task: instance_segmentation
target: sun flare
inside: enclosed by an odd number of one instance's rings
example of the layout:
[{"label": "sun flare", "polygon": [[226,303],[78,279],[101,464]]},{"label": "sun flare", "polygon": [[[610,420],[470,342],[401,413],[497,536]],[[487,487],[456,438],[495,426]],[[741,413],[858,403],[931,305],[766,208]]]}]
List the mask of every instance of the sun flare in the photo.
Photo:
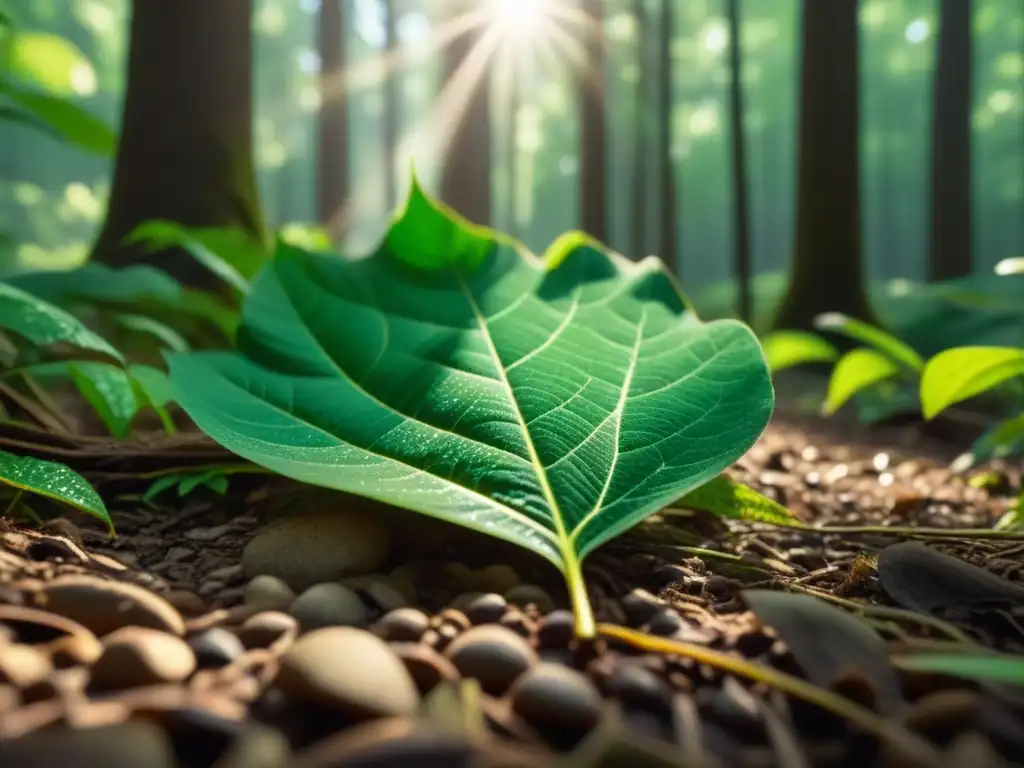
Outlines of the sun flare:
[{"label": "sun flare", "polygon": [[492,23],[502,36],[506,36],[514,40],[527,40],[537,33],[548,15],[550,0],[489,0],[492,13]]}]

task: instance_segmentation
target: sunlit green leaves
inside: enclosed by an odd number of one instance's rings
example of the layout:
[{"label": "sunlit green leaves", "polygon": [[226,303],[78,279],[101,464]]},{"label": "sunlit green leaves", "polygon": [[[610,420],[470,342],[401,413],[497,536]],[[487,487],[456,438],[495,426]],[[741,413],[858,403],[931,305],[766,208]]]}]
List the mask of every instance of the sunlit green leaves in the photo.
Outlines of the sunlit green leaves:
[{"label": "sunlit green leaves", "polygon": [[1024,685],[1024,656],[992,653],[980,654],[942,654],[922,653],[895,657],[891,660],[899,668],[912,671],[936,673],[975,681],[1007,683],[1017,685]]},{"label": "sunlit green leaves", "polygon": [[915,350],[892,335],[872,325],[840,313],[826,313],[816,318],[815,326],[821,330],[837,333],[874,348],[912,371],[921,371],[924,366],[924,360]]},{"label": "sunlit green leaves", "polygon": [[10,285],[0,282],[0,327],[13,331],[40,347],[63,343],[109,356],[119,361],[123,361],[122,355],[105,340],[87,327],[75,317],[60,308]]},{"label": "sunlit green leaves", "polygon": [[100,519],[112,530],[113,526],[108,512],[102,500],[86,479],[65,465],[28,456],[20,456],[0,451],[0,482],[20,491],[40,495],[68,505]]},{"label": "sunlit green leaves", "polygon": [[735,482],[724,475],[720,475],[686,494],[676,502],[674,506],[710,512],[716,516],[768,523],[785,526],[793,524],[793,517],[786,507],[743,484]]},{"label": "sunlit green leaves", "polygon": [[90,62],[80,50],[65,38],[53,34],[40,32],[17,31],[7,43],[5,52],[7,56],[7,76],[27,84],[31,84],[55,96],[65,96],[74,94],[87,95],[96,90],[96,75]]},{"label": "sunlit green leaves", "polygon": [[26,89],[11,83],[0,81],[0,98],[18,110],[24,121],[43,127],[47,131],[80,150],[104,156],[112,156],[116,146],[116,135],[106,123],[67,99]]},{"label": "sunlit green leaves", "polygon": [[793,366],[811,363],[827,363],[836,361],[839,356],[837,349],[830,343],[816,334],[801,331],[781,330],[767,335],[762,341],[765,356],[773,373]]},{"label": "sunlit green leaves", "polygon": [[1004,259],[997,264],[995,270],[996,274],[1001,275],[1024,274],[1024,257],[1013,257]]},{"label": "sunlit green leaves", "polygon": [[266,259],[266,253],[258,243],[252,243],[244,233],[234,229],[189,229],[171,221],[153,220],[139,225],[125,240],[129,243],[141,243],[154,252],[164,250],[170,247],[179,247],[212,273],[243,295],[249,292],[249,283],[234,263],[241,263],[251,275]]},{"label": "sunlit green leaves", "polygon": [[922,374],[920,389],[924,416],[930,419],[952,405],[987,391],[1011,379],[1024,375],[1024,349],[1009,347],[959,347],[942,352],[929,360]]},{"label": "sunlit green leaves", "polygon": [[823,413],[831,415],[838,411],[852,397],[862,391],[898,376],[902,370],[898,363],[890,356],[872,349],[860,348],[847,353],[839,360],[832,373],[829,383],[827,396],[822,408]]},{"label": "sunlit green leaves", "polygon": [[374,257],[356,261],[309,253],[281,244],[274,262],[258,276],[244,305],[237,352],[170,356],[171,378],[177,400],[204,432],[244,458],[294,479],[355,493],[439,517],[527,547],[553,562],[566,575],[582,635],[595,632],[580,575],[581,558],[674,500],[714,478],[752,445],[768,421],[774,401],[768,371],[755,336],[738,321],[699,323],[658,261],[649,258],[635,265],[581,241],[554,267],[485,230],[464,225],[414,187],[408,204]]}]

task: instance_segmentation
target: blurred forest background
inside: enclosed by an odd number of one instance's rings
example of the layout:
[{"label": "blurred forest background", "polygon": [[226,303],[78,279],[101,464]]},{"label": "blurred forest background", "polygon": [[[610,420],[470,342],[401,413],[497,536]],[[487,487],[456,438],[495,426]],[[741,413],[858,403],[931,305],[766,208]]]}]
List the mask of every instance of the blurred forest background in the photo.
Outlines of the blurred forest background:
[{"label": "blurred forest background", "polygon": [[[580,182],[588,164],[604,178],[604,204],[586,227],[631,258],[655,252],[673,266],[691,295],[717,291],[742,268],[755,275],[755,296],[781,290],[796,241],[803,8],[831,0],[584,0],[602,35],[581,35],[570,23],[544,41],[534,28],[524,32],[526,52],[476,65],[489,82],[485,103],[471,104],[449,155],[459,158],[455,180],[476,210],[462,212],[513,234],[539,253],[561,232],[587,223],[585,192],[601,186]],[[852,114],[858,122],[860,231],[863,268],[873,284],[951,276],[965,270],[989,275],[999,260],[1024,255],[1024,3],[1017,0],[865,0],[833,4],[855,8],[860,53],[854,90],[827,84],[816,94],[818,112]],[[347,251],[366,251],[379,238],[408,184],[411,165],[431,191],[444,187],[445,155],[437,143],[459,112],[443,94],[451,57],[438,42],[450,23],[441,0],[322,0],[252,0],[253,159],[264,218],[272,229],[317,223],[330,226]],[[72,268],[87,258],[104,220],[115,158],[66,146],[17,121],[0,121],[0,263],[2,271]],[[11,0],[3,7],[21,32],[8,54],[12,74],[29,73],[45,91],[71,99],[118,129],[128,79],[130,0]],[[966,179],[948,179],[964,191],[967,249],[950,269],[936,271],[931,261],[935,168],[967,169]],[[936,88],[967,94],[966,141],[947,143],[963,156],[933,158]],[[965,13],[971,34],[946,38],[943,57],[938,56],[942,13]],[[344,74],[344,85],[326,97],[344,112],[328,121],[321,76],[325,63]],[[835,47],[826,21],[818,46],[807,54],[806,66]],[[585,157],[603,99],[604,131],[598,131],[599,162]],[[600,74],[596,102],[584,79]],[[592,68],[593,44],[600,47],[601,68]],[[739,236],[748,242],[747,257],[737,257]],[[747,193],[737,217],[738,183]],[[956,192],[939,205],[956,209]],[[148,182],[157,187],[165,183],[157,173]]]}]

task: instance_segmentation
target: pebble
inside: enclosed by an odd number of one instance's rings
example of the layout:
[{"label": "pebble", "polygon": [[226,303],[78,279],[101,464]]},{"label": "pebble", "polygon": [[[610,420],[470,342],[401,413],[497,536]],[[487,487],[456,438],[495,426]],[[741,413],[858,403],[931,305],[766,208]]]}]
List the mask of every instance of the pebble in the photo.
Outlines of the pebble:
[{"label": "pebble", "polygon": [[541,622],[537,632],[538,644],[541,648],[558,649],[570,647],[575,635],[575,619],[571,611],[562,609],[553,611],[547,614]]},{"label": "pebble", "polygon": [[15,644],[0,645],[0,684],[6,683],[20,689],[27,688],[45,679],[51,672],[52,666],[48,657],[39,650],[29,645]]},{"label": "pebble", "polygon": [[384,579],[375,579],[364,590],[368,598],[382,611],[386,612],[407,606],[408,602],[404,595]]},{"label": "pebble", "polygon": [[482,593],[491,592],[503,594],[521,583],[521,579],[516,571],[508,565],[500,564],[492,564],[481,569],[472,575],[471,584],[473,589]]},{"label": "pebble", "polygon": [[555,664],[540,663],[521,676],[514,684],[509,694],[513,711],[544,735],[554,745],[561,748],[572,748],[599,722],[603,709],[603,701],[597,689],[586,676],[570,668]]},{"label": "pebble", "polygon": [[459,672],[450,661],[433,649],[416,642],[390,643],[391,650],[402,660],[421,694],[426,695],[439,683],[443,681],[456,682],[459,678]]},{"label": "pebble", "polygon": [[608,692],[626,705],[650,708],[664,705],[669,699],[670,691],[663,679],[641,664],[624,662],[615,665],[607,681]]},{"label": "pebble", "polygon": [[238,635],[246,649],[264,649],[280,645],[291,644],[298,635],[299,628],[297,620],[293,617],[285,613],[274,611],[265,611],[256,614],[245,620],[240,629]]},{"label": "pebble", "polygon": [[502,595],[495,593],[485,593],[474,596],[463,608],[465,615],[473,625],[479,625],[499,622],[508,609],[508,602]]},{"label": "pebble", "polygon": [[208,607],[206,601],[193,592],[186,590],[172,590],[162,595],[164,599],[183,616],[188,617],[193,617],[201,615],[207,611]]},{"label": "pebble", "polygon": [[232,531],[233,527],[231,523],[205,528],[195,528],[185,531],[184,536],[187,540],[202,542],[212,542],[221,539]]},{"label": "pebble", "polygon": [[364,627],[369,623],[366,607],[356,592],[350,588],[338,583],[324,583],[312,586],[297,597],[288,610],[298,621],[304,631],[331,626],[341,626]]},{"label": "pebble", "polygon": [[522,584],[505,591],[504,596],[508,603],[524,609],[530,605],[535,605],[540,614],[546,614],[554,609],[554,600],[545,590],[538,586],[530,584]]},{"label": "pebble", "polygon": [[280,670],[275,682],[284,693],[299,700],[322,706],[356,718],[365,718],[414,715],[419,705],[420,697],[413,679],[402,662],[381,639],[371,633],[351,627],[331,627],[313,631],[299,638],[281,659]]},{"label": "pebble", "polygon": [[0,741],[0,766],[31,766],[35,768],[60,768],[64,766],[101,766],[105,768],[174,768],[178,763],[169,740],[161,728],[153,723],[141,719],[117,724],[78,729],[65,727],[49,728],[31,733],[19,739]]},{"label": "pebble", "polygon": [[245,648],[238,636],[223,627],[213,627],[189,638],[187,642],[195,655],[198,667],[202,669],[219,668],[229,664],[245,653]]},{"label": "pebble", "polygon": [[386,564],[391,544],[389,532],[378,518],[368,515],[329,509],[325,509],[286,518],[266,528],[255,536],[243,549],[242,564],[245,575],[250,578],[260,575],[273,575],[281,579],[296,591],[304,590],[317,584],[336,580],[351,575],[378,571]]},{"label": "pebble", "polygon": [[248,582],[244,592],[243,600],[245,604],[262,611],[287,611],[296,597],[295,592],[282,580],[272,575],[257,575]]},{"label": "pebble", "polygon": [[48,655],[55,668],[61,669],[81,665],[90,665],[102,654],[102,643],[91,633],[84,630],[73,634],[64,635],[46,644],[42,648]]},{"label": "pebble", "polygon": [[380,618],[374,625],[374,631],[385,640],[391,642],[419,642],[430,625],[430,619],[424,612],[414,608],[403,607],[390,611]]},{"label": "pebble", "polygon": [[647,623],[657,613],[665,607],[665,603],[650,592],[641,588],[635,588],[621,598],[619,602],[625,614],[626,620],[630,627],[639,627]]},{"label": "pebble", "polygon": [[652,634],[664,637],[672,636],[684,627],[684,623],[678,612],[670,608],[663,608],[653,615],[646,624],[646,631]]},{"label": "pebble", "polygon": [[500,625],[483,625],[468,630],[455,639],[446,649],[445,655],[463,676],[477,679],[484,691],[496,696],[503,695],[516,679],[537,662],[537,655],[523,637]]},{"label": "pebble", "polygon": [[470,621],[464,613],[458,610],[447,608],[438,615],[437,620],[438,627],[445,625],[450,625],[456,629],[458,633],[468,630],[472,625]]},{"label": "pebble", "polygon": [[159,595],[137,585],[85,576],[62,576],[46,584],[35,599],[46,609],[79,623],[100,637],[126,626],[146,627],[180,636],[185,632],[184,622],[178,611]]},{"label": "pebble", "polygon": [[506,612],[499,621],[499,625],[510,630],[524,639],[531,639],[535,633],[536,628],[534,622],[522,613],[517,607]]},{"label": "pebble", "polygon": [[107,635],[103,640],[104,652],[92,667],[91,686],[101,690],[119,689],[184,681],[196,668],[196,658],[188,644],[180,638],[162,631],[143,627],[128,626]]}]

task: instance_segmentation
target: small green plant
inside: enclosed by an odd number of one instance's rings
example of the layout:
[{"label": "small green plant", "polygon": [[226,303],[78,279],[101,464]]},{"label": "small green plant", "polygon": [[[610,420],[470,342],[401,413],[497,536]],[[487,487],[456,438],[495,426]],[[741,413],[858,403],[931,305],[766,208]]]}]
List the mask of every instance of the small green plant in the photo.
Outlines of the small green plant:
[{"label": "small green plant", "polygon": [[[774,394],[762,351],[750,329],[735,320],[701,322],[659,260],[630,263],[578,232],[562,236],[541,259],[497,232],[469,224],[432,199],[416,184],[374,255],[357,261],[313,253],[282,243],[245,300],[235,351],[168,355],[175,398],[199,427],[227,448],[261,466],[294,479],[365,496],[456,523],[517,544],[546,558],[564,574],[581,638],[593,638],[596,630],[580,564],[589,553],[662,508],[711,482],[755,442],[771,417]],[[729,484],[719,484],[695,505],[740,507]]]}]

